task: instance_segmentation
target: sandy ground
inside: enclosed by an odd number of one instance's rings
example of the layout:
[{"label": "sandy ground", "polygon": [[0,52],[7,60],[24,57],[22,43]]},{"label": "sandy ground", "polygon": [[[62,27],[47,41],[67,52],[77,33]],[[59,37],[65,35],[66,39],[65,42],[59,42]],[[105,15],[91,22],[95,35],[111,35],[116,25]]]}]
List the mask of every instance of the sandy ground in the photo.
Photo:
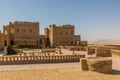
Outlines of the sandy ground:
[{"label": "sandy ground", "polygon": [[38,70],[22,71],[18,71],[4,72],[0,72],[0,79],[3,80],[120,80],[120,74],[104,74],[93,72],[88,72],[90,71],[86,72],[88,71],[81,72],[79,68],[73,68],[69,69],[56,69],[42,70]]},{"label": "sandy ground", "polygon": [[85,71],[82,72],[80,69],[80,63],[67,63],[51,64],[38,64],[22,65],[16,65],[0,66],[1,73],[0,71],[0,80],[120,80],[120,58],[113,58],[113,72],[110,74],[103,74],[95,72]]},{"label": "sandy ground", "polygon": [[80,63],[78,62],[74,62],[76,63],[57,63],[43,64],[33,64],[19,65],[1,65],[0,67],[0,71],[14,71],[27,70],[38,70],[41,69],[39,70],[43,69],[41,70],[46,69],[61,69],[74,68],[80,68]]},{"label": "sandy ground", "polygon": [[80,69],[80,64],[79,62],[75,63],[61,63],[55,64],[57,63],[53,64],[37,64],[21,65],[0,65],[0,80],[120,80],[120,57],[115,57],[111,58],[113,59],[113,70],[111,74],[104,74],[95,72],[85,71],[82,72]]}]

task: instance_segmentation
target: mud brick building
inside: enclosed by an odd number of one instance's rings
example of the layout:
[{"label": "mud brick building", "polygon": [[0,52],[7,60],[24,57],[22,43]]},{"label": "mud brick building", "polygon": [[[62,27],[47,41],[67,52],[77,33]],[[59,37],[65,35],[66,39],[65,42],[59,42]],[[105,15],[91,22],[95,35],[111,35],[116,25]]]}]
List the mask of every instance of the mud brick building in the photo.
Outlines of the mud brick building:
[{"label": "mud brick building", "polygon": [[3,34],[0,30],[0,45],[1,47],[6,46],[17,45],[21,47],[25,47],[38,48],[55,47],[62,46],[87,46],[87,41],[81,41],[81,36],[79,35],[75,35],[75,26],[73,25],[67,25],[57,26],[54,24],[48,26],[50,27],[45,28],[44,31],[44,35],[40,35],[39,33],[40,33],[39,29],[40,27],[39,22],[27,22],[19,21],[12,22],[11,21],[8,25],[4,26],[3,27]]}]

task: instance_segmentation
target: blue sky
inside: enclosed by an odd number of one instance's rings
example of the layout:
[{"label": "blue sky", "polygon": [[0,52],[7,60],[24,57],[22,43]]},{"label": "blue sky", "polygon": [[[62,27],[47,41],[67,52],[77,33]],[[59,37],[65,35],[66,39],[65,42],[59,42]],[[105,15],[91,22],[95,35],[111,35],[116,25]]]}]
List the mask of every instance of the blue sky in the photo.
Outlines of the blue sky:
[{"label": "blue sky", "polygon": [[120,40],[120,35],[119,37],[120,31],[120,0],[0,0],[0,29],[2,29],[3,25],[6,25],[10,23],[8,22],[21,21],[35,21],[40,22],[40,34],[43,34],[44,28],[44,27],[48,27],[51,24],[55,24],[59,25],[66,24],[72,24],[76,26],[75,28],[76,30],[76,34],[80,34],[83,40],[94,41],[100,39],[111,39],[116,40],[114,39]]}]

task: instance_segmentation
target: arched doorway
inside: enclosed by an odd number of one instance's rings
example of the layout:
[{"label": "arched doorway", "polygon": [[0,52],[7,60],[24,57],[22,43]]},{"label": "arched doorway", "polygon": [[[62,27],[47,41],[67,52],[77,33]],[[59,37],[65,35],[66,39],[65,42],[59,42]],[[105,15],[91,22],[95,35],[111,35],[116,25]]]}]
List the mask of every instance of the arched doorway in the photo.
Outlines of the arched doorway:
[{"label": "arched doorway", "polygon": [[7,41],[5,39],[4,44],[4,46],[7,46]]},{"label": "arched doorway", "polygon": [[14,45],[14,40],[11,40],[11,45]]},{"label": "arched doorway", "polygon": [[50,42],[49,38],[46,38],[46,47],[50,47]]},{"label": "arched doorway", "polygon": [[40,39],[40,48],[42,48],[43,44],[42,39]]},{"label": "arched doorway", "polygon": [[71,46],[75,45],[74,44],[73,40],[72,42],[71,40]]},{"label": "arched doorway", "polygon": [[78,46],[80,45],[80,41],[75,41],[75,45]]}]

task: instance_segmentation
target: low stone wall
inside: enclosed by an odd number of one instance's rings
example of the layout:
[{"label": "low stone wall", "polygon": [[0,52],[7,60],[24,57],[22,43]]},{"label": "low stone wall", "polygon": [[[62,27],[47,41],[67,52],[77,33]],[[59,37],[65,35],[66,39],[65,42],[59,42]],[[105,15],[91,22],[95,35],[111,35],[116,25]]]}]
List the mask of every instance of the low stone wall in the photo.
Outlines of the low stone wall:
[{"label": "low stone wall", "polygon": [[87,51],[87,47],[85,46],[59,46],[58,48],[71,50],[71,51],[75,50],[76,51]]},{"label": "low stone wall", "polygon": [[99,57],[112,57],[111,50],[110,49],[98,48],[97,51],[96,56]]},{"label": "low stone wall", "polygon": [[81,58],[80,61],[80,63],[82,71],[88,71],[89,70],[88,67],[87,63],[87,59],[83,58]]},{"label": "low stone wall", "polygon": [[0,57],[0,65],[6,65],[21,64],[30,64],[45,63],[58,63],[73,62],[79,62],[80,60],[80,58],[85,58],[85,55],[62,55],[60,56],[6,56]]},{"label": "low stone wall", "polygon": [[92,71],[104,73],[110,73],[112,70],[112,59],[98,58],[99,59],[94,58],[96,59],[89,59],[87,60],[88,68],[91,72]]},{"label": "low stone wall", "polygon": [[40,49],[42,50],[38,49],[34,49],[32,50],[20,51],[22,52],[18,54],[20,55],[25,56],[32,56],[36,55],[47,56],[52,56],[50,55],[54,56],[52,55],[57,55],[61,54],[61,49],[53,49],[50,48],[46,49]]},{"label": "low stone wall", "polygon": [[56,52],[30,52],[26,53],[18,53],[19,56],[49,56],[60,55]]},{"label": "low stone wall", "polygon": [[55,52],[55,49],[51,49],[50,48],[46,49],[42,49],[41,52]]},{"label": "low stone wall", "polygon": [[88,46],[88,55],[92,55],[97,53],[96,52],[97,48],[89,48]]},{"label": "low stone wall", "polygon": [[106,58],[91,58],[89,59],[81,59],[81,63],[80,61],[81,65],[81,67],[82,71],[86,71],[87,70],[95,72],[106,73],[110,73],[112,70],[112,59]]},{"label": "low stone wall", "polygon": [[113,50],[112,48],[111,53],[114,55],[120,56],[120,50]]},{"label": "low stone wall", "polygon": [[71,50],[80,51],[87,51],[87,47],[75,46],[71,46],[67,49]]}]

